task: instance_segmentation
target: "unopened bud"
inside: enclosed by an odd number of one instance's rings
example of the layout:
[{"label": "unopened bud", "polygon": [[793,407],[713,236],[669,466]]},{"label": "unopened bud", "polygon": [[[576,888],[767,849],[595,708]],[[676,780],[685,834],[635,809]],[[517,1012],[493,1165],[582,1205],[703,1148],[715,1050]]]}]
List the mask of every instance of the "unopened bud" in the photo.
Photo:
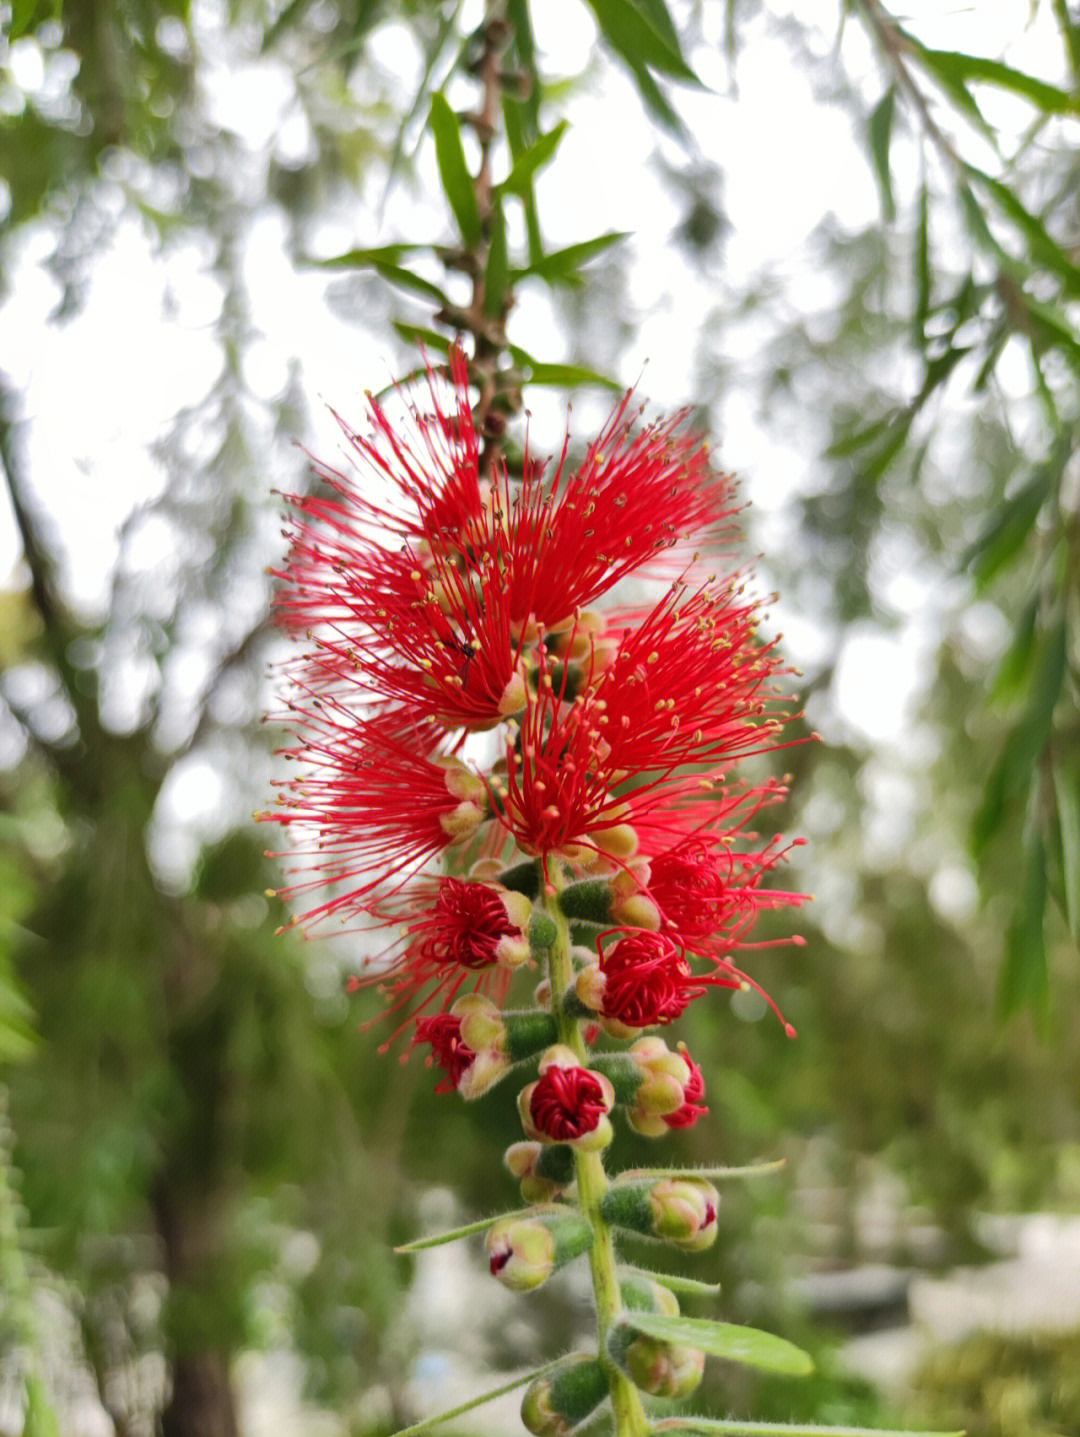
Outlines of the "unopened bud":
[{"label": "unopened bud", "polygon": [[631,1379],[640,1390],[656,1397],[675,1398],[687,1396],[699,1386],[704,1372],[704,1354],[698,1349],[639,1334],[626,1348],[621,1362]]},{"label": "unopened bud", "polygon": [[616,1226],[659,1238],[686,1251],[699,1251],[710,1247],[716,1240],[719,1196],[715,1187],[705,1179],[692,1177],[643,1180],[630,1177],[612,1184],[602,1201],[601,1210],[605,1219]]},{"label": "unopened bud", "polygon": [[519,1180],[522,1196],[526,1202],[535,1203],[549,1202],[563,1192],[575,1179],[573,1151],[564,1144],[542,1144],[536,1141],[515,1143],[507,1149],[504,1160],[511,1173]]},{"label": "unopened bud", "polygon": [[537,1209],[528,1217],[502,1218],[488,1230],[485,1242],[492,1274],[512,1290],[527,1291],[542,1285],[555,1270],[587,1251],[592,1243],[592,1230],[587,1220],[578,1213],[557,1207],[549,1209]]},{"label": "unopened bud", "polygon": [[621,1277],[619,1285],[624,1309],[657,1313],[667,1316],[678,1316],[680,1312],[678,1300],[672,1291],[657,1281],[638,1272]]},{"label": "unopened bud", "polygon": [[562,1360],[558,1366],[534,1380],[526,1390],[521,1406],[521,1418],[526,1429],[536,1437],[566,1437],[579,1424],[608,1396],[609,1388],[607,1376],[597,1358],[584,1354],[571,1354]]}]

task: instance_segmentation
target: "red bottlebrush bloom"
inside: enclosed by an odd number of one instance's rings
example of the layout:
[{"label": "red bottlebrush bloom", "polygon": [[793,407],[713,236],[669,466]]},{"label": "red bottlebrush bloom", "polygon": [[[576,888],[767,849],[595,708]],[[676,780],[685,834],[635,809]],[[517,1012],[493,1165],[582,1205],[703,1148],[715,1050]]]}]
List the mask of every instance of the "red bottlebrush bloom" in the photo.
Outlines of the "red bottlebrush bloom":
[{"label": "red bottlebrush bloom", "polygon": [[499,963],[511,968],[518,966],[527,957],[527,943],[522,929],[511,920],[506,903],[517,899],[517,895],[503,895],[484,883],[445,878],[440,883],[429,935],[421,946],[426,959],[442,968],[461,968],[476,971],[491,967]]},{"label": "red bottlebrush bloom", "polygon": [[436,1087],[435,1091],[439,1093],[455,1091],[475,1060],[477,1054],[461,1041],[461,1019],[446,1013],[420,1019],[416,1024],[415,1042],[431,1044],[432,1051],[428,1061],[443,1068],[448,1075]]},{"label": "red bottlebrush bloom", "polygon": [[600,970],[603,977],[601,1013],[629,1028],[642,1028],[670,1023],[679,1017],[692,1000],[705,992],[705,987],[693,974],[686,958],[669,938],[662,934],[639,930],[623,937],[600,955]]},{"label": "red bottlebrush bloom", "polygon": [[610,1109],[611,1102],[598,1075],[586,1069],[553,1065],[546,1070],[532,1087],[529,1102],[529,1112],[536,1131],[554,1142],[570,1142],[594,1131]]},{"label": "red bottlebrush bloom", "polygon": [[689,944],[708,938],[726,928],[733,914],[744,906],[745,891],[739,885],[741,855],[735,855],[713,835],[690,838],[649,861],[648,892],[660,909],[665,929]]},{"label": "red bottlebrush bloom", "polygon": [[681,1129],[693,1126],[700,1118],[708,1113],[708,1108],[700,1102],[705,1094],[705,1083],[700,1067],[690,1056],[684,1045],[680,1044],[679,1051],[690,1069],[690,1078],[684,1088],[685,1102],[676,1112],[663,1115],[661,1121],[670,1129]]},{"label": "red bottlebrush bloom", "polygon": [[306,849],[301,838],[294,852],[305,861],[301,866],[309,875],[284,890],[285,897],[333,888],[340,891],[303,915],[303,922],[312,923],[337,914],[347,919],[369,910],[374,892],[394,877],[399,890],[427,860],[473,834],[485,816],[486,793],[481,781],[454,758],[431,757],[431,730],[419,730],[401,738],[390,735],[385,724],[361,721],[332,697],[309,693],[289,710],[302,740],[284,754],[299,765],[296,778],[280,783],[279,807],[260,816],[266,821],[278,822],[310,840]]}]

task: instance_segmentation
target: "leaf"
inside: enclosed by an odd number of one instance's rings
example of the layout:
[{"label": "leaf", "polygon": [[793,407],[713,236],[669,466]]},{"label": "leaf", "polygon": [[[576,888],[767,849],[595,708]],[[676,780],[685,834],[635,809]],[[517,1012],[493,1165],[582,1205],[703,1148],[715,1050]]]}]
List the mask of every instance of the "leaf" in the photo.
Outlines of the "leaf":
[{"label": "leaf", "polygon": [[8,30],[8,40],[13,42],[30,31],[33,24],[39,0],[13,0],[10,20]]},{"label": "leaf", "polygon": [[633,66],[643,65],[676,79],[700,86],[700,81],[683,56],[670,17],[659,29],[644,12],[644,0],[640,7],[629,0],[586,0],[606,41],[616,53]]},{"label": "leaf", "polygon": [[905,41],[911,54],[936,81],[941,88],[950,96],[959,110],[963,112],[988,141],[997,149],[997,135],[985,119],[975,99],[967,87],[967,72],[962,63],[963,57],[954,53],[928,49],[910,34],[895,26],[896,33]]},{"label": "leaf", "polygon": [[630,232],[613,231],[550,253],[531,261],[527,267],[513,270],[514,280],[525,278],[542,278],[553,284],[560,283],[574,284],[580,282],[578,271],[583,264],[628,237]]},{"label": "leaf", "polygon": [[915,255],[915,278],[916,300],[914,320],[917,339],[922,342],[932,300],[932,286],[929,235],[929,197],[925,179],[920,187],[917,236]]},{"label": "leaf", "polygon": [[804,1376],[814,1372],[814,1363],[809,1355],[786,1340],[769,1333],[735,1324],[660,1314],[631,1311],[621,1315],[620,1324],[648,1336],[694,1347],[708,1354],[733,1362],[789,1376]]},{"label": "leaf", "polygon": [[682,1432],[694,1437],[709,1437],[713,1434],[724,1434],[728,1437],[966,1437],[965,1432],[921,1432],[848,1427],[759,1422],[688,1416],[680,1416],[659,1421],[652,1426],[653,1433]]},{"label": "leaf", "polygon": [[1080,293],[1080,269],[1056,241],[1050,236],[1042,222],[1026,208],[1014,191],[1001,181],[969,164],[965,168],[968,175],[991,194],[1000,208],[1026,237],[1030,244],[1032,257],[1062,280],[1067,294],[1074,296]]},{"label": "leaf", "polygon": [[395,331],[402,338],[409,342],[425,347],[430,347],[442,353],[449,353],[451,341],[445,336],[430,329],[410,324],[402,321],[394,320],[392,324]]},{"label": "leaf", "polygon": [[1014,697],[1029,674],[1036,647],[1036,621],[1041,601],[1036,593],[1027,603],[1018,618],[1012,642],[1005,654],[991,683],[988,696],[992,702]]},{"label": "leaf", "polygon": [[[1013,921],[1008,934],[1005,961],[1001,972],[998,999],[999,1016],[1005,1020],[1025,1007],[1030,1008],[1037,1021],[1045,1020],[1049,995],[1049,984],[1045,944],[1044,923],[1047,888],[1045,847],[1041,834],[1035,829],[1029,834],[1024,852],[1023,881]],[[1037,785],[1037,775],[1033,775],[1033,783]]]},{"label": "leaf", "polygon": [[1053,465],[1048,463],[1039,467],[1029,481],[1006,503],[961,557],[961,568],[971,568],[980,587],[984,588],[1017,553],[1034,527],[1038,515],[1050,494],[1055,475]]},{"label": "leaf", "polygon": [[644,1277],[662,1284],[674,1292],[695,1296],[716,1297],[721,1291],[721,1284],[712,1284],[678,1274],[671,1274],[629,1265],[620,1265],[618,1272]]},{"label": "leaf", "polygon": [[483,311],[487,317],[497,317],[502,314],[509,281],[509,266],[506,228],[502,205],[496,195],[493,207],[491,237],[485,274]]},{"label": "leaf", "polygon": [[1044,114],[1080,114],[1080,100],[1074,95],[1052,84],[1020,71],[996,59],[959,52],[933,50],[919,46],[920,58],[940,75],[947,74],[954,82],[966,84],[973,82],[988,83],[1026,98]]},{"label": "leaf", "polygon": [[524,383],[562,387],[567,386],[593,386],[605,388],[618,393],[623,393],[623,386],[614,380],[581,366],[560,363],[550,364],[537,361],[524,350],[512,345],[508,347],[516,365],[521,370]]},{"label": "leaf", "polygon": [[569,127],[567,121],[563,120],[515,157],[509,173],[498,188],[522,197],[527,196],[534,174],[552,159],[563,136]]},{"label": "leaf", "polygon": [[492,1226],[505,1218],[522,1217],[533,1214],[537,1210],[533,1205],[510,1212],[497,1214],[460,1227],[394,1247],[394,1254],[402,1255],[443,1245],[486,1231]]},{"label": "leaf", "polygon": [[46,1394],[43,1382],[37,1375],[32,1375],[27,1378],[26,1387],[27,1399],[23,1430],[23,1437],[60,1437],[60,1427],[55,1411]]},{"label": "leaf", "polygon": [[1070,762],[1059,760],[1054,766],[1053,774],[1056,794],[1058,822],[1061,845],[1061,859],[1065,917],[1074,940],[1080,944],[1080,765],[1075,759]]},{"label": "leaf", "polygon": [[896,219],[896,210],[889,159],[890,142],[894,117],[896,92],[894,87],[890,86],[870,116],[868,124],[868,137],[871,156],[880,192],[885,219],[890,223]]},{"label": "leaf", "polygon": [[786,1168],[786,1159],[777,1159],[741,1166],[697,1166],[690,1168],[655,1167],[636,1168],[618,1176],[627,1180],[648,1179],[660,1179],[672,1177],[706,1178],[716,1180],[774,1175]]},{"label": "leaf", "polygon": [[484,1405],[529,1383],[538,1377],[558,1366],[562,1359],[556,1359],[527,1374],[460,1405],[398,1431],[393,1437],[418,1437],[432,1428]]},{"label": "leaf", "polygon": [[1049,738],[1054,710],[1063,685],[1066,663],[1067,626],[1062,617],[1047,635],[1032,680],[1028,709],[1009,735],[1002,753],[988,778],[983,801],[972,825],[972,846],[977,856],[998,827],[1008,801],[1020,795],[1030,783],[1032,772]]},{"label": "leaf", "polygon": [[443,188],[466,247],[473,247],[480,242],[482,235],[481,222],[472,178],[467,167],[457,118],[443,95],[438,91],[431,96],[430,123],[435,143],[437,163]]},{"label": "leaf", "polygon": [[323,268],[370,268],[379,264],[398,265],[405,255],[419,251],[432,249],[429,245],[406,243],[397,243],[371,248],[354,248],[339,255],[321,259],[308,256],[302,257],[299,262],[305,266]]}]

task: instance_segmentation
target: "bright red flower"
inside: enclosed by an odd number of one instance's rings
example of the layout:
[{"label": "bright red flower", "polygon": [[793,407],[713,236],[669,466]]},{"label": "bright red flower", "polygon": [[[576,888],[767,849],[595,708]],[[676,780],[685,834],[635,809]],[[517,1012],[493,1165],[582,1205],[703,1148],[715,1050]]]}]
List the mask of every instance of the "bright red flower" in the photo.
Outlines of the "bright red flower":
[{"label": "bright red flower", "polygon": [[661,1120],[671,1129],[681,1129],[693,1126],[709,1110],[700,1102],[705,1094],[705,1083],[700,1067],[690,1056],[684,1045],[680,1044],[680,1053],[690,1069],[690,1077],[684,1088],[685,1102],[676,1112],[663,1115]]},{"label": "bright red flower", "polygon": [[461,1041],[461,1019],[446,1013],[438,1015],[422,1018],[416,1024],[415,1043],[430,1043],[432,1051],[428,1059],[429,1064],[436,1064],[446,1071],[447,1077],[436,1086],[435,1091],[439,1093],[455,1091],[475,1060],[477,1054]]},{"label": "bright red flower", "polygon": [[606,1115],[610,1104],[598,1075],[579,1067],[550,1066],[539,1078],[532,1088],[529,1104],[529,1113],[537,1131],[554,1142],[569,1142],[594,1131]]},{"label": "bright red flower", "polygon": [[307,874],[282,891],[285,897],[332,889],[334,895],[303,914],[302,921],[311,924],[335,915],[347,919],[370,910],[375,892],[392,880],[397,892],[428,859],[474,834],[485,813],[486,794],[482,783],[456,760],[431,754],[432,731],[424,729],[394,737],[383,723],[360,720],[334,697],[308,693],[289,709],[301,741],[283,754],[298,766],[294,779],[279,781],[278,807],[260,818],[286,826],[297,839],[295,870]]},{"label": "bright red flower", "polygon": [[621,938],[600,955],[600,968],[603,978],[601,1014],[631,1028],[642,1028],[670,1023],[679,1017],[692,1000],[704,993],[705,987],[694,977],[687,959],[671,940],[663,934],[637,930]]}]

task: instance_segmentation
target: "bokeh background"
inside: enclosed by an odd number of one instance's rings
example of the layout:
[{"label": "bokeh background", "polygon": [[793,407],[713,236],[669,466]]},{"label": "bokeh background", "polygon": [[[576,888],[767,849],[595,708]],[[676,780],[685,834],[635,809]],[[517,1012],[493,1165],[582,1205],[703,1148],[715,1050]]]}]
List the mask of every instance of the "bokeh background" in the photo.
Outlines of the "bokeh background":
[{"label": "bokeh background", "polygon": [[[469,1105],[435,1095],[423,1064],[377,1054],[376,996],[344,992],[357,947],[278,936],[280,875],[254,822],[275,773],[269,567],[282,556],[279,491],[307,484],[306,448],[336,462],[341,444],[327,404],[360,423],[365,395],[417,365],[408,327],[432,324],[423,288],[332,259],[360,246],[447,240],[450,225],[425,120],[433,88],[468,106],[467,43],[483,5],[419,0],[9,0],[0,6],[0,357],[0,1433],[187,1437],[375,1437],[525,1370],[589,1327],[585,1291],[569,1276],[527,1301],[493,1290],[468,1244],[406,1259],[391,1244],[516,1202],[500,1153],[518,1134],[511,1091]],[[530,7],[547,115],[571,125],[534,195],[549,249],[624,230],[573,285],[521,282],[509,337],[541,361],[604,373],[663,409],[691,405],[751,503],[744,523],[815,741],[779,755],[793,782],[782,830],[803,837],[783,881],[815,896],[797,918],[806,946],[763,948],[752,969],[800,1031],[794,1044],[751,994],[692,1013],[688,1041],[706,1060],[711,1117],[678,1141],[690,1161],[787,1160],[781,1174],[725,1188],[722,1241],[708,1259],[725,1317],[779,1330],[816,1352],[819,1375],[795,1384],[709,1368],[709,1410],[764,1419],[961,1426],[980,1437],[1065,1437],[1080,1430],[1080,1041],[1076,936],[1080,921],[1080,470],[1077,466],[1080,29],[1063,0],[1016,6],[785,4],[783,0],[686,0],[670,8],[695,87],[619,47],[618,6],[550,0]],[[528,388],[532,446],[557,449],[567,420],[564,388]],[[595,429],[612,397],[590,384],[573,392],[573,432]],[[517,1431],[514,1398],[472,1415],[461,1433]],[[662,40],[666,8],[633,0]]]}]

